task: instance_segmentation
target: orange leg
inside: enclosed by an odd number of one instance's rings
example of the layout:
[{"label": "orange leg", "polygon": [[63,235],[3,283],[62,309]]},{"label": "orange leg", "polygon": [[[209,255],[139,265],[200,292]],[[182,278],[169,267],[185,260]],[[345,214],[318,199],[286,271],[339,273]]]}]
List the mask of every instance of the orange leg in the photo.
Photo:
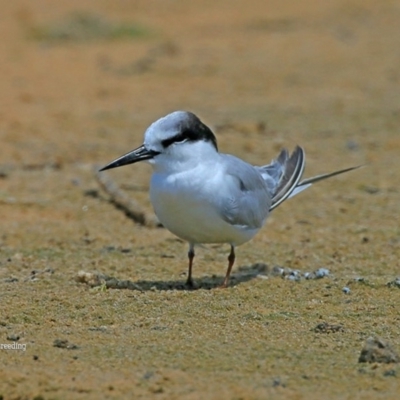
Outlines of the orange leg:
[{"label": "orange leg", "polygon": [[223,282],[221,286],[221,288],[225,288],[228,287],[230,274],[235,261],[235,257],[234,246],[231,245],[231,251],[228,257],[228,268]]}]

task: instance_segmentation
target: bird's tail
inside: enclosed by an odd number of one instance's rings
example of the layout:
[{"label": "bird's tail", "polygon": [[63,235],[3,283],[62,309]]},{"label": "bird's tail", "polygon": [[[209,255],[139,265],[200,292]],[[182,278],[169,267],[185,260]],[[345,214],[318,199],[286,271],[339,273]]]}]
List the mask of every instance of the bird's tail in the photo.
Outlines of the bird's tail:
[{"label": "bird's tail", "polygon": [[[329,173],[320,175],[300,181],[304,171],[305,163],[305,151],[298,145],[289,157],[287,150],[282,150],[279,156],[271,165],[278,165],[282,168],[279,168],[280,175],[277,186],[272,197],[272,202],[270,208],[270,212],[287,199],[296,195],[309,187],[314,183],[361,167],[361,165],[344,169]],[[269,166],[265,167],[267,171]]]}]

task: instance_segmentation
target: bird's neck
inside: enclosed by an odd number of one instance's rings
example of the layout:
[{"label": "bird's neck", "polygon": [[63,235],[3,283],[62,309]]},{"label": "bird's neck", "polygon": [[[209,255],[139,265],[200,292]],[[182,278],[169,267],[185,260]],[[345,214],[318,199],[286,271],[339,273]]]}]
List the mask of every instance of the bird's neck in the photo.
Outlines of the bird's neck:
[{"label": "bird's neck", "polygon": [[213,164],[217,161],[220,156],[212,144],[204,141],[192,143],[187,146],[175,147],[173,153],[158,156],[156,161],[152,163],[154,172],[161,173],[176,173],[190,170],[196,168],[201,164],[205,167],[209,166],[211,169]]}]

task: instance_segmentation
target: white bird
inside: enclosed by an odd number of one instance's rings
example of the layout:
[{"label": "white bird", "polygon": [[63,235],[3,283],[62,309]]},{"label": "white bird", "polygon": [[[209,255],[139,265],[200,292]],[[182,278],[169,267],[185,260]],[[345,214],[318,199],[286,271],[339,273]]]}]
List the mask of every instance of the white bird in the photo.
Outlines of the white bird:
[{"label": "white bird", "polygon": [[228,267],[222,287],[228,287],[229,278],[235,259],[235,247],[252,239],[264,224],[270,212],[287,199],[301,192],[315,182],[358,168],[352,167],[300,181],[305,167],[305,152],[298,145],[290,156],[285,148],[269,165],[259,167],[251,165],[237,157],[219,152],[216,139],[212,131],[193,113],[184,111],[176,111],[154,122],[145,132],[143,145],[120,157],[104,167],[100,171],[147,160],[154,168],[150,184],[150,198],[156,214],[162,224],[175,235],[189,243],[188,257],[189,261],[187,285],[193,288],[192,269],[195,245],[211,243],[228,243],[231,247],[228,259]]}]

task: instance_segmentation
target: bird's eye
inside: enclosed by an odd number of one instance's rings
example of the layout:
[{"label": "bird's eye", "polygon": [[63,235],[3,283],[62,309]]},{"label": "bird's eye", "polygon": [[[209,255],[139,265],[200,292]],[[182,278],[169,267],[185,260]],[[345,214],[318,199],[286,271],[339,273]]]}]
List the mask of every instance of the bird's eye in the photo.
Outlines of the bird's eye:
[{"label": "bird's eye", "polygon": [[176,143],[182,143],[188,140],[188,138],[182,135],[178,136],[177,136],[174,141]]},{"label": "bird's eye", "polygon": [[189,139],[186,135],[182,134],[179,134],[175,136],[168,139],[166,139],[161,142],[164,148],[166,148],[173,144],[178,143],[182,143],[188,140]]}]

